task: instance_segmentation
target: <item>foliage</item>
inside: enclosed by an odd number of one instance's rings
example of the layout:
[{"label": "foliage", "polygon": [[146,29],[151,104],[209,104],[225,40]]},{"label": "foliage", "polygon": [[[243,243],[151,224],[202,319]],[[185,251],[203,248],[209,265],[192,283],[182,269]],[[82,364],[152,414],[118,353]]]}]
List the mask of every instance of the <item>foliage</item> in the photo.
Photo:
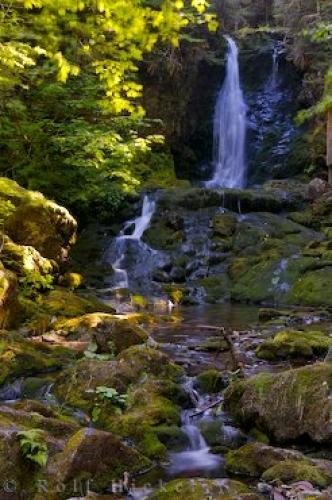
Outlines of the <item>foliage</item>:
[{"label": "foliage", "polygon": [[126,408],[127,402],[127,395],[123,394],[119,394],[116,389],[103,386],[99,386],[94,390],[89,390],[86,392],[95,394],[97,401],[94,406],[92,410],[92,418],[93,422],[97,422],[99,418],[102,411],[102,403],[107,403],[111,405],[116,413],[121,414],[123,409]]},{"label": "foliage", "polygon": [[114,354],[115,348],[114,343],[111,341],[108,342],[108,348],[109,346],[110,353],[98,354],[97,351],[98,350],[98,346],[95,342],[91,342],[88,346],[86,350],[84,352],[84,356],[89,359],[92,359],[101,361],[105,361],[110,360],[114,358]]},{"label": "foliage", "polygon": [[20,447],[24,457],[35,463],[41,467],[45,467],[47,463],[48,455],[48,450],[47,445],[43,438],[43,431],[39,429],[31,429],[16,433],[20,440]]},{"label": "foliage", "polygon": [[[79,0],[54,1],[48,0],[16,0],[3,2],[0,15],[0,172],[15,178],[31,188],[40,190],[68,206],[83,217],[92,212],[96,212],[107,218],[114,216],[127,196],[135,192],[141,186],[141,171],[148,182],[149,175],[153,176],[156,155],[169,153],[161,146],[162,138],[149,132],[153,124],[143,118],[144,112],[139,99],[143,90],[139,78],[139,65],[145,54],[152,51],[157,45],[178,45],[184,29],[195,23],[207,23],[212,30],[216,28],[214,16],[208,9],[208,0]],[[133,167],[138,164],[142,166],[137,172]]]}]

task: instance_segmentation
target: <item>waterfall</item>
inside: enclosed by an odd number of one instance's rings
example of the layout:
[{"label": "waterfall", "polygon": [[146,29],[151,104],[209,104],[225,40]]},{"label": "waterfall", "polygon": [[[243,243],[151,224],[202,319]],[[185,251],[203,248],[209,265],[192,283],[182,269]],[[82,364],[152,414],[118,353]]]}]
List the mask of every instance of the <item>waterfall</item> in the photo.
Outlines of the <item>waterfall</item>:
[{"label": "waterfall", "polygon": [[[155,202],[150,199],[148,195],[145,195],[143,201],[141,214],[136,219],[128,221],[125,225],[119,236],[115,239],[115,259],[112,263],[112,267],[115,273],[115,288],[128,288],[128,275],[126,269],[122,266],[126,255],[127,242],[132,241],[137,242],[138,245],[141,245],[141,239],[144,233],[149,226],[155,209]],[[126,234],[126,232],[129,228],[133,227],[133,230],[131,234]]]},{"label": "waterfall", "polygon": [[213,158],[214,174],[213,179],[207,182],[207,187],[245,188],[246,174],[245,147],[246,133],[246,106],[240,84],[238,56],[238,50],[235,41],[227,35],[228,51],[226,77],[218,96],[214,114],[213,149]]}]

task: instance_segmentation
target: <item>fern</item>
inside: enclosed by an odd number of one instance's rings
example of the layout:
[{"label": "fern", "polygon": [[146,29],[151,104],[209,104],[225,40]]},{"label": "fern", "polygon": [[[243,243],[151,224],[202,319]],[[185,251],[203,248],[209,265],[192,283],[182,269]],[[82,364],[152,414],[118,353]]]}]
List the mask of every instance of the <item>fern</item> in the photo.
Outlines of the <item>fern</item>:
[{"label": "fern", "polygon": [[41,467],[45,467],[47,463],[48,457],[48,450],[46,442],[43,439],[43,431],[38,429],[30,429],[32,430],[22,431],[17,434],[20,439],[20,447],[24,457]]}]

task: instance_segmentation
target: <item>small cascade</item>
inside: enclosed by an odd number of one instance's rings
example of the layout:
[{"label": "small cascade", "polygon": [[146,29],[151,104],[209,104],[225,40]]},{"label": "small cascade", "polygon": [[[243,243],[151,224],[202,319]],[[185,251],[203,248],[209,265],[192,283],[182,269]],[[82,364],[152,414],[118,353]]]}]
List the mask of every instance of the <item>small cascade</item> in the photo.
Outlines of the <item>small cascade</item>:
[{"label": "small cascade", "polygon": [[182,429],[188,440],[188,448],[184,451],[170,454],[171,463],[168,469],[168,473],[172,476],[180,474],[185,474],[189,476],[204,475],[209,475],[219,468],[221,461],[221,457],[211,453],[209,448],[197,424],[197,417],[194,416],[195,410],[199,410],[207,402],[198,393],[194,388],[195,378],[187,378],[183,386],[194,406],[194,409],[182,411]]},{"label": "small cascade", "polygon": [[206,183],[207,187],[245,188],[246,168],[245,153],[246,131],[246,107],[240,82],[238,55],[238,49],[234,40],[227,35],[228,51],[226,77],[223,85],[219,93],[216,105],[214,117],[214,126],[213,137],[214,141],[213,150],[213,157],[214,175],[212,179]]},{"label": "small cascade", "polygon": [[[115,239],[114,252],[116,257],[111,264],[115,274],[114,279],[115,284],[114,289],[127,288],[129,287],[127,270],[125,269],[124,264],[128,242],[135,242],[137,246],[147,246],[142,243],[141,239],[144,233],[149,226],[155,209],[155,201],[151,199],[148,195],[145,195],[143,201],[141,214],[136,219],[128,221],[125,225],[119,236]],[[127,234],[127,232],[131,227],[133,229],[131,234]]]}]

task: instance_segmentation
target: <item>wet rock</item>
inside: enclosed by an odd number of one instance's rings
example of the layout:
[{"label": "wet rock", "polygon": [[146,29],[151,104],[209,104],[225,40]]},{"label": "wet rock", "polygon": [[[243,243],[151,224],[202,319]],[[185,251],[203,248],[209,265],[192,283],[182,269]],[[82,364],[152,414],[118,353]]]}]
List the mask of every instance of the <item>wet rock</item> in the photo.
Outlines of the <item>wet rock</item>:
[{"label": "wet rock", "polygon": [[[112,483],[112,479],[122,478],[124,472],[138,472],[149,465],[149,461],[134,449],[122,443],[118,437],[110,433],[90,428],[83,428],[73,435],[67,443],[63,451],[53,457],[48,466],[46,472],[46,476],[50,478],[51,484],[58,484],[63,483],[69,488],[73,488],[73,480],[86,480],[90,479],[93,483],[93,488],[96,492],[101,491]],[[65,491],[68,495],[69,490]]]},{"label": "wet rock", "polygon": [[227,383],[223,374],[217,370],[212,369],[201,372],[197,378],[199,388],[205,393],[217,393],[226,387]]},{"label": "wet rock", "polygon": [[226,499],[231,500],[240,500],[244,499],[251,500],[257,500],[262,497],[258,494],[253,492],[247,486],[240,482],[228,479],[215,480],[209,479],[201,479],[177,479],[170,482],[165,485],[158,491],[152,494],[149,498],[149,500],[176,500],[180,498],[187,498],[191,500],[200,500],[204,498],[212,498],[216,500],[222,500]]},{"label": "wet rock", "polygon": [[64,337],[68,340],[78,340],[82,341],[95,342],[98,348],[98,352],[102,353],[107,352],[117,354],[122,351],[133,345],[144,343],[148,338],[148,334],[133,322],[127,319],[121,319],[105,313],[93,313],[69,319],[60,320],[53,325],[53,330]]},{"label": "wet rock", "polygon": [[298,439],[306,435],[312,440],[318,442],[330,442],[332,438],[332,425],[331,420],[332,402],[330,396],[332,384],[332,366],[327,363],[318,363],[313,365],[293,370],[288,370],[278,374],[261,373],[245,381],[235,382],[225,390],[225,408],[235,417],[238,422],[247,427],[255,426],[279,442]]},{"label": "wet rock", "polygon": [[257,348],[256,353],[259,358],[270,360],[278,359],[279,358],[283,359],[300,357],[309,358],[326,354],[330,346],[332,346],[332,339],[325,332],[319,331],[304,331],[286,330],[276,334],[272,340],[268,340],[264,342]]}]

